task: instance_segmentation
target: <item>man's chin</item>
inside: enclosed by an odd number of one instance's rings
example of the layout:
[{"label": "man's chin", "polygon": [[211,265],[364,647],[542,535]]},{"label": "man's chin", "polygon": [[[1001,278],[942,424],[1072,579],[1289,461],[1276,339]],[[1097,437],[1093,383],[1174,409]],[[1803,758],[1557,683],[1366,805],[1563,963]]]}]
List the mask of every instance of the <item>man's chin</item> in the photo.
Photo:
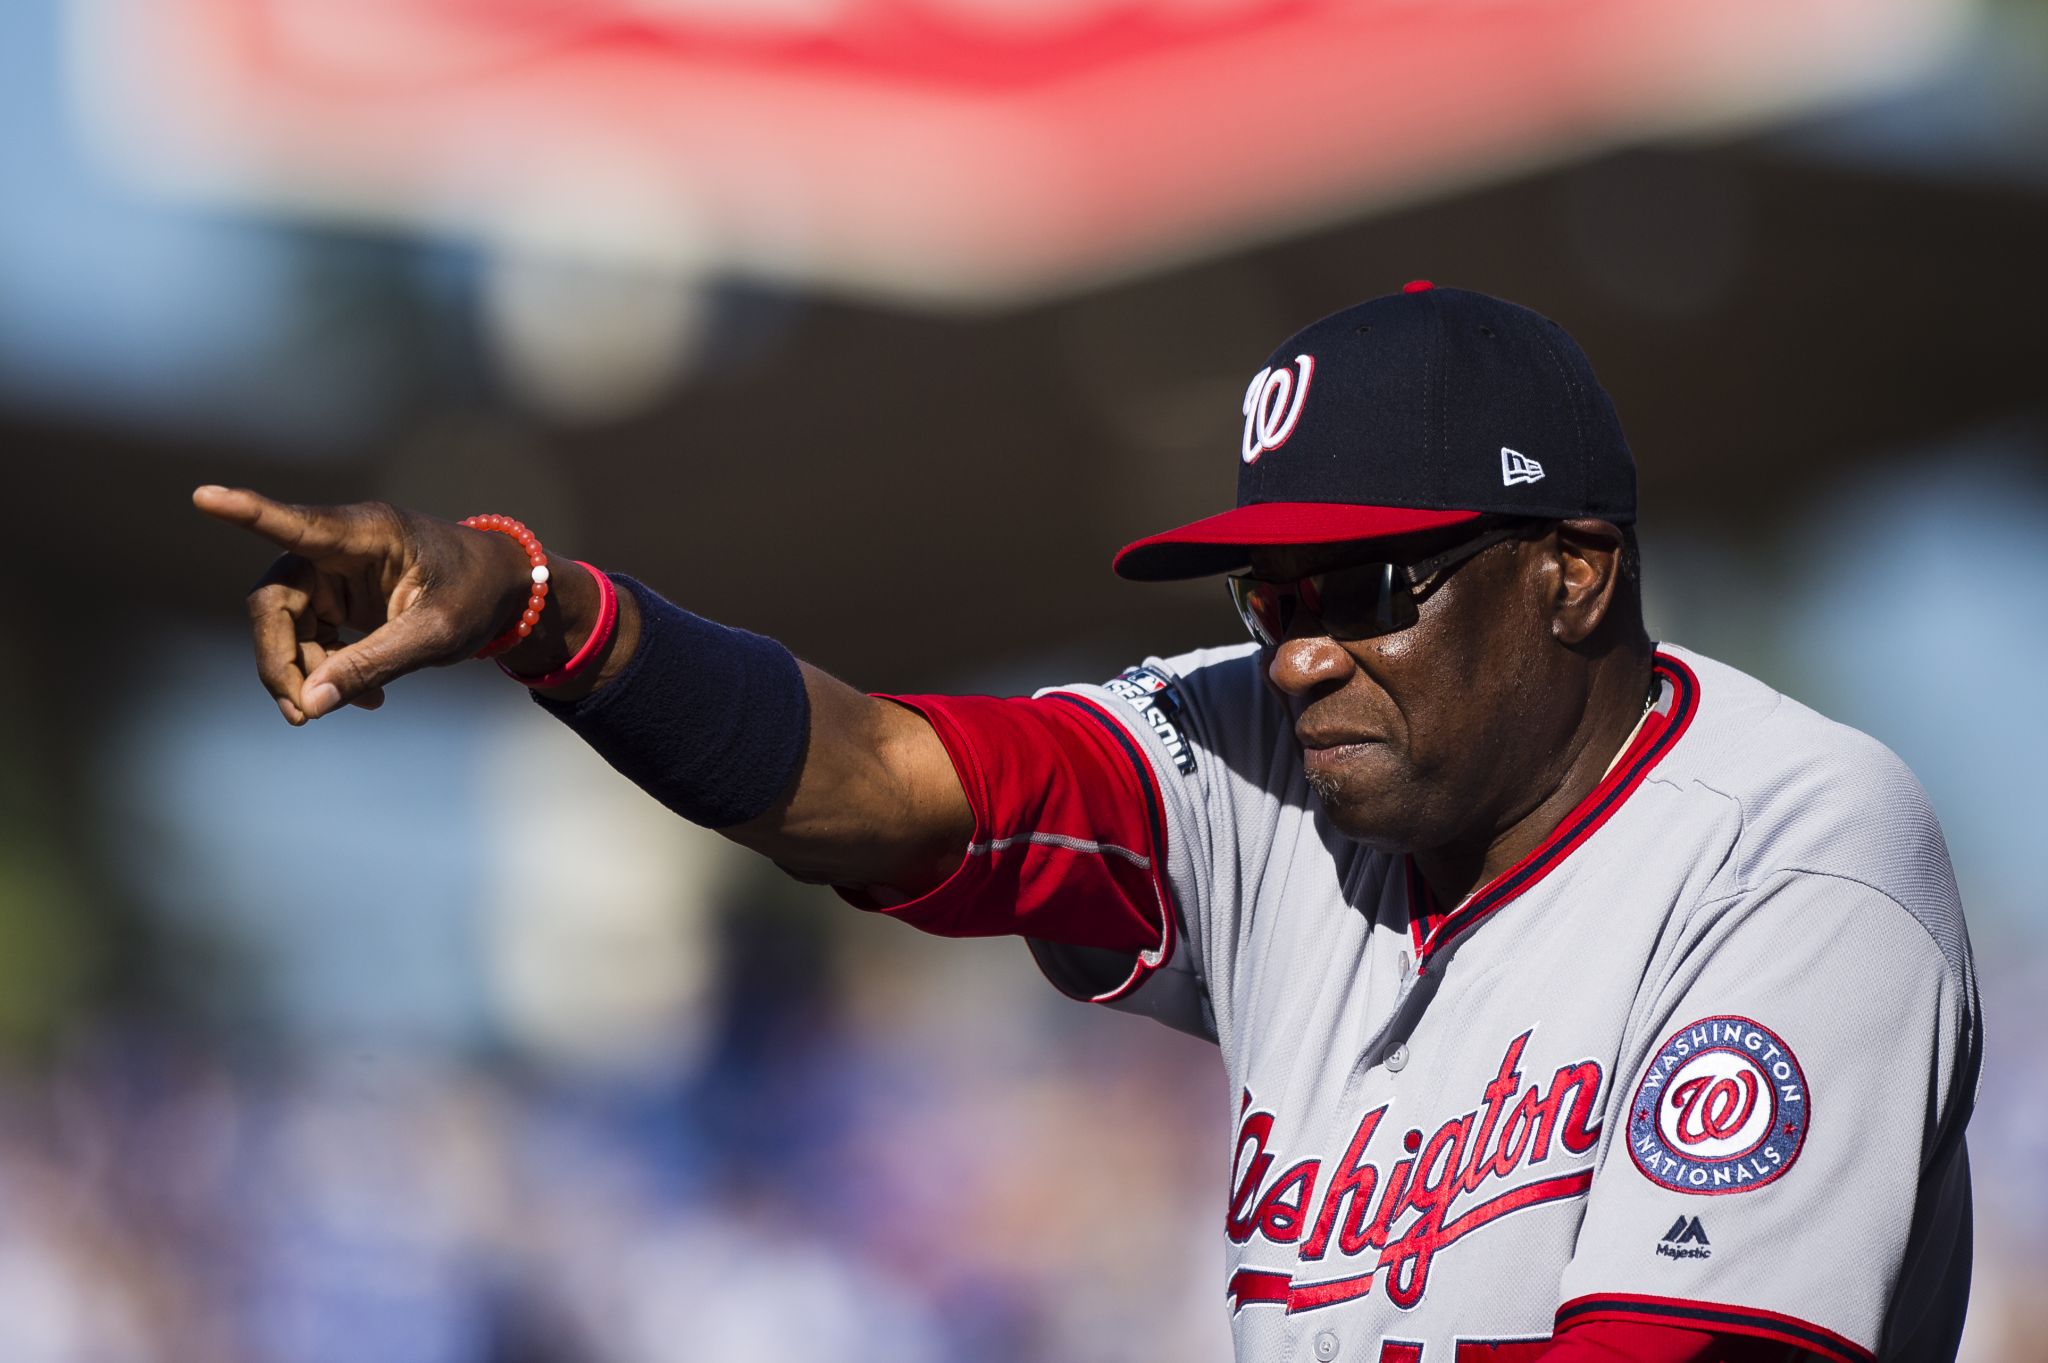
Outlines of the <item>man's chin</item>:
[{"label": "man's chin", "polygon": [[1386,787],[1376,787],[1368,794],[1357,790],[1354,783],[1339,777],[1310,775],[1309,787],[1331,825],[1346,838],[1386,853],[1404,853],[1416,846],[1417,829],[1412,826],[1413,804],[1386,798]]}]

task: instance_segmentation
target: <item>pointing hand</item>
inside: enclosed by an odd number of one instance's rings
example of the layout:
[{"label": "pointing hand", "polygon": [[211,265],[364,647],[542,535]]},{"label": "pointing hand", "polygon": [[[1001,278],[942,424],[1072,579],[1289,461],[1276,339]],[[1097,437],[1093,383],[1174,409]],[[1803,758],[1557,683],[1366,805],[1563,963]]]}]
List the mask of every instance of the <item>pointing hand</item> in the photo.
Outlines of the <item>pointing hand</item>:
[{"label": "pointing hand", "polygon": [[[247,597],[258,675],[287,720],[297,726],[350,703],[372,710],[382,703],[384,685],[414,670],[468,659],[520,616],[531,588],[530,566],[518,543],[507,535],[475,530],[375,501],[324,507],[284,504],[246,489],[203,486],[193,492],[194,506],[211,517],[245,527],[285,550]],[[343,628],[363,634],[355,643],[343,643]]]}]

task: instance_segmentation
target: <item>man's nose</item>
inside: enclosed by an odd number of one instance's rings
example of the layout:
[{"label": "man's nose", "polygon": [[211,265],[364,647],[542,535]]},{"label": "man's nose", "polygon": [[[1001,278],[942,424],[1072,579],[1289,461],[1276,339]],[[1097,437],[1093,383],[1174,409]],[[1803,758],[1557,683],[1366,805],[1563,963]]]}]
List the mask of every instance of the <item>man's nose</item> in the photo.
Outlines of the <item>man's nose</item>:
[{"label": "man's nose", "polygon": [[1267,665],[1268,678],[1273,686],[1285,695],[1303,697],[1347,679],[1356,665],[1350,654],[1336,641],[1327,635],[1304,635],[1289,637],[1274,649]]}]

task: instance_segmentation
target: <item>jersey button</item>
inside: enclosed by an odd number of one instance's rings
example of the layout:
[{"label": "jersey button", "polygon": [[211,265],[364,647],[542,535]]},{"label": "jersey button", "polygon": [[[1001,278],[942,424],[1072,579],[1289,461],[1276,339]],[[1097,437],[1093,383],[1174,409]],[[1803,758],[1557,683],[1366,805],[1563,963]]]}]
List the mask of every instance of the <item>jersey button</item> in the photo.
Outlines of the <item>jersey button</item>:
[{"label": "jersey button", "polygon": [[1326,1330],[1317,1334],[1313,1342],[1314,1357],[1321,1363],[1329,1363],[1337,1357],[1340,1351],[1340,1342],[1335,1334]]},{"label": "jersey button", "polygon": [[1387,1052],[1384,1060],[1385,1066],[1389,1071],[1397,1073],[1403,1070],[1409,1061],[1409,1052],[1404,1043],[1397,1043],[1391,1050]]},{"label": "jersey button", "polygon": [[1412,970],[1412,961],[1408,953],[1404,951],[1398,954],[1398,972],[1400,979],[1405,981],[1409,976]]}]

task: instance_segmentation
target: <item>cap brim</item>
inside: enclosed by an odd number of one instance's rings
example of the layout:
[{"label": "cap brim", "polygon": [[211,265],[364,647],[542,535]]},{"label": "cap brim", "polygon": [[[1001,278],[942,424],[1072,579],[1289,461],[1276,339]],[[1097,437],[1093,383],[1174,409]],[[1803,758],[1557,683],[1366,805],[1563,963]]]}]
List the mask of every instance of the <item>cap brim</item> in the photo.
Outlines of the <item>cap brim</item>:
[{"label": "cap brim", "polygon": [[1404,536],[1467,523],[1479,519],[1483,512],[1319,503],[1281,502],[1247,505],[1130,543],[1117,554],[1113,567],[1120,576],[1137,581],[1170,581],[1240,571],[1248,567],[1252,548],[1285,545],[1315,545]]}]

